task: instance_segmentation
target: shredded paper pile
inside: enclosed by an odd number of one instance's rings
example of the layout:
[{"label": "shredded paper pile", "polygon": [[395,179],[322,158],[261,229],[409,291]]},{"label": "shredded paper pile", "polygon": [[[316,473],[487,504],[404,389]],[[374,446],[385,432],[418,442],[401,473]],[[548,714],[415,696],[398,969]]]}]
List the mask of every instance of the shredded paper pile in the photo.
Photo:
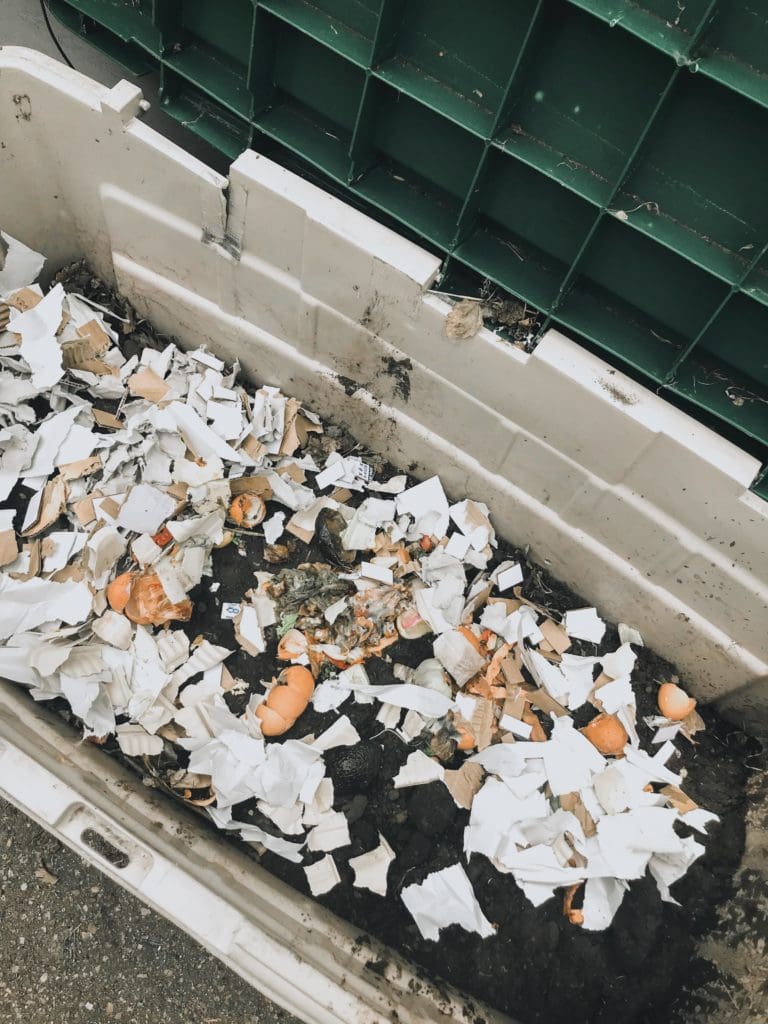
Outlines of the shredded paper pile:
[{"label": "shredded paper pile", "polygon": [[[172,786],[248,843],[305,865],[308,887],[318,896],[341,882],[334,852],[350,844],[349,822],[336,803],[325,755],[361,743],[344,705],[375,702],[380,728],[394,731],[411,751],[392,783],[396,789],[442,782],[467,816],[463,858],[486,857],[538,906],[558,895],[573,925],[598,931],[609,926],[631,882],[651,872],[663,900],[704,848],[696,838],[714,818],[685,795],[675,742],[702,727],[693,702],[672,680],[664,684],[649,750],[639,744],[632,676],[640,634],[621,625],[619,649],[589,657],[572,650],[596,650],[607,628],[594,607],[555,613],[523,598],[524,567],[495,557],[497,543],[488,508],[477,500],[449,501],[437,476],[411,486],[405,475],[379,481],[364,459],[310,444],[324,434],[320,419],[275,387],[249,388],[212,353],[169,345],[126,358],[120,350],[127,326],[118,316],[57,284],[46,293],[35,283],[44,257],[2,234],[0,301],[0,676],[27,687],[36,701],[64,698],[93,743],[113,735],[129,757],[178,756]],[[232,643],[226,648],[184,631],[198,596],[217,593],[216,552],[244,531],[262,532],[269,558],[254,566],[252,587],[220,613],[232,621]],[[488,937],[496,930],[481,909],[464,866],[458,862],[388,896],[402,899],[426,939],[453,923]],[[387,898],[389,868],[399,853],[382,834],[376,847],[350,860],[355,884]],[[225,664],[238,645],[253,660],[276,647],[273,677],[235,680]],[[306,545],[317,535],[331,553],[327,561],[280,567],[288,542]],[[427,637],[433,656],[415,665],[398,664],[386,651],[393,643]],[[308,705],[337,717],[320,736],[301,733],[301,717]],[[236,820],[235,805],[254,800],[274,831]],[[391,682],[373,685],[365,669],[371,657],[389,663]],[[243,713],[232,713],[227,691],[248,695]],[[595,711],[586,727],[575,728],[573,711]]]}]

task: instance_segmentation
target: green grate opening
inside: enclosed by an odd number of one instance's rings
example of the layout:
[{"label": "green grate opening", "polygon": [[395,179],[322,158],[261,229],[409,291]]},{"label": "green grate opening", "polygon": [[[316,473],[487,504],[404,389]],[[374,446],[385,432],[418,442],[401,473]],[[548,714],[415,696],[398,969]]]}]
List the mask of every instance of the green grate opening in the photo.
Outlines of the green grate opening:
[{"label": "green grate opening", "polygon": [[768,7],[749,0],[476,0],[470,6],[458,0],[219,0],[49,0],[55,16],[136,73],[159,69],[163,108],[232,158],[251,144],[445,256],[444,280],[477,287],[485,279],[541,312],[544,325],[558,326],[757,455],[765,466],[753,485],[759,495],[768,491],[768,191],[762,186],[768,159]]}]

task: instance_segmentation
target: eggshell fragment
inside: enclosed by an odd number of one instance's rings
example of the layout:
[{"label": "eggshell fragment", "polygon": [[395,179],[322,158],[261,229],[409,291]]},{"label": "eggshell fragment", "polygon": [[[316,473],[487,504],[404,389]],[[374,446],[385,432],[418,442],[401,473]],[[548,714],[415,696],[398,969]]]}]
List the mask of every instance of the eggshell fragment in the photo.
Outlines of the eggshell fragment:
[{"label": "eggshell fragment", "polygon": [[579,730],[602,754],[610,756],[620,756],[623,752],[625,746],[628,741],[628,735],[624,727],[615,715],[603,713],[593,718],[586,726]]},{"label": "eggshell fragment", "polygon": [[133,573],[132,576],[130,596],[124,610],[127,617],[136,624],[160,626],[170,621],[189,621],[192,615],[193,607],[189,599],[173,604],[168,598],[159,577],[153,572],[139,574]]},{"label": "eggshell fragment", "polygon": [[659,709],[664,716],[673,721],[683,721],[695,708],[698,702],[686,693],[682,688],[671,682],[661,684],[657,697]]},{"label": "eggshell fragment", "polygon": [[278,660],[289,661],[294,661],[308,653],[309,644],[306,637],[298,629],[289,629],[281,638],[278,644],[277,653]]},{"label": "eggshell fragment", "polygon": [[396,624],[399,634],[406,639],[413,640],[425,635],[431,631],[430,627],[426,621],[421,617],[416,609],[412,608],[405,611],[397,617]]},{"label": "eggshell fragment", "polygon": [[115,612],[123,612],[127,604],[130,597],[132,580],[132,572],[124,572],[109,583],[106,591],[107,599],[110,606]]},{"label": "eggshell fragment", "polygon": [[259,524],[263,521],[266,515],[266,506],[263,500],[257,494],[243,493],[234,498],[229,507],[229,518],[238,525],[250,528]]},{"label": "eggshell fragment", "polygon": [[169,601],[159,578],[155,572],[142,573],[129,571],[118,576],[107,587],[107,599],[110,606],[115,612],[124,612],[128,619],[136,624],[159,626],[171,621],[188,621],[191,617],[193,609],[191,601],[187,600],[174,604]]},{"label": "eggshell fragment", "polygon": [[263,736],[278,736],[290,729],[306,708],[314,689],[314,680],[309,670],[301,666],[295,665],[283,671],[278,678],[278,684],[270,690],[265,701],[256,708],[256,715],[261,719]]}]

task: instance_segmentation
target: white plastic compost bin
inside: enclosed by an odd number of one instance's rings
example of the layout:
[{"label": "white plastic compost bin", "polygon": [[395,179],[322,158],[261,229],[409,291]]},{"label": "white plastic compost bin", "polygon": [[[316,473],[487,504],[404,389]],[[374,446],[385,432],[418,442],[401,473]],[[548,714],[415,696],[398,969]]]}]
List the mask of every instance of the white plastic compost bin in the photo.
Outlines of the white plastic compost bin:
[{"label": "white plastic compost bin", "polygon": [[[768,673],[765,639],[768,628],[768,505],[747,490],[759,464],[751,457],[554,331],[529,356],[483,329],[473,340],[449,340],[444,333],[445,301],[428,291],[440,269],[438,259],[254,152],[245,152],[223,178],[141,123],[141,91],[124,82],[109,90],[34,51],[0,46],[0,228],[48,255],[48,273],[82,255],[159,328],[189,346],[207,345],[263,382],[277,384],[400,465],[424,476],[438,471],[447,489],[489,503],[497,529],[611,616],[635,625],[654,648],[678,664],[689,686],[704,700],[730,693],[747,719],[760,713],[758,690],[745,684]],[[475,1019],[477,1006],[421,981],[406,964],[314,903],[293,892],[93,748],[76,744],[66,727],[17,688],[0,683],[0,792],[120,883],[179,925],[275,1001],[310,1022],[434,1021]],[[128,854],[128,866],[116,868],[86,843],[91,828]],[[388,964],[384,979],[364,966],[382,957]],[[393,376],[390,361],[407,362]]]}]

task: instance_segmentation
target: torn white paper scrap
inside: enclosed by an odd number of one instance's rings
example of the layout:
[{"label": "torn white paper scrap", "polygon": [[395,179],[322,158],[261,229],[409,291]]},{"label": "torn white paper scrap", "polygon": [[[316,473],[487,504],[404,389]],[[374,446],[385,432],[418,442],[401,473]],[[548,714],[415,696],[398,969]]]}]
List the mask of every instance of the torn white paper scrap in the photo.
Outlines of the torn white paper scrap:
[{"label": "torn white paper scrap", "polygon": [[555,718],[551,740],[539,744],[549,782],[553,795],[557,796],[577,790],[590,784],[593,774],[602,771],[606,766],[606,761],[589,740],[574,728],[573,721],[569,716]]},{"label": "torn white paper scrap", "polygon": [[628,887],[627,883],[619,879],[606,878],[589,878],[586,883],[583,907],[583,927],[587,930],[601,931],[609,926],[621,904]]},{"label": "torn white paper scrap", "polygon": [[59,583],[35,578],[24,581],[15,581],[6,576],[0,576],[0,639],[6,639],[14,635],[34,629],[45,622],[63,621],[70,625],[83,622],[91,612],[93,598],[87,583],[68,581]]},{"label": "torn white paper scrap", "polygon": [[238,464],[252,462],[247,456],[237,451],[225,441],[198,416],[190,406],[174,400],[164,410],[154,409],[154,422],[158,430],[166,430],[172,434],[176,429],[181,435],[190,450],[197,458],[206,458],[214,454],[224,460]]},{"label": "torn white paper scrap", "polygon": [[461,561],[464,559],[470,546],[470,538],[459,532],[455,532],[450,538],[445,548],[445,553]]},{"label": "torn white paper scrap", "polygon": [[258,620],[258,616],[255,608],[249,605],[242,605],[238,613],[234,618],[235,638],[244,651],[254,657],[266,651],[266,642]]},{"label": "torn white paper scrap", "polygon": [[589,607],[569,611],[565,613],[563,625],[569,636],[597,644],[601,641],[606,629],[606,624],[599,616],[595,607]]},{"label": "torn white paper scrap", "polygon": [[118,726],[116,732],[118,743],[122,752],[131,757],[139,757],[145,755],[159,755],[163,749],[163,741],[161,737],[149,733],[139,724],[124,723]]},{"label": "torn white paper scrap", "polygon": [[32,384],[41,390],[51,387],[59,381],[64,374],[62,359],[62,349],[56,338],[56,334],[61,324],[65,293],[62,285],[57,283],[37,305],[14,318],[11,325],[11,331],[21,336],[20,353],[32,370]]},{"label": "torn white paper scrap", "polygon": [[433,647],[434,655],[454,679],[459,686],[463,686],[467,682],[485,666],[485,660],[474,646],[460,630],[451,630],[443,633],[435,639]]},{"label": "torn white paper scrap", "polygon": [[422,883],[406,886],[401,893],[402,900],[414,919],[423,937],[438,942],[440,930],[456,923],[468,932],[475,932],[482,937],[488,937],[494,934],[494,929],[483,913],[473,891],[471,883],[462,866],[458,863],[440,871],[430,874]]},{"label": "torn white paper scrap", "polygon": [[152,564],[161,557],[163,549],[147,534],[142,534],[131,543],[131,550],[134,556],[142,567]]},{"label": "torn white paper scrap", "polygon": [[394,779],[394,789],[407,788],[442,780],[444,776],[445,769],[437,760],[430,758],[418,749],[410,754]]},{"label": "torn white paper scrap", "polygon": [[521,566],[517,563],[507,561],[503,562],[495,569],[490,578],[495,582],[500,593],[510,589],[516,585],[522,583],[524,578]]},{"label": "torn white paper scrap", "polygon": [[175,513],[176,501],[159,489],[148,484],[140,483],[131,489],[125,501],[121,506],[117,522],[119,527],[141,534],[155,535],[168,518]]},{"label": "torn white paper scrap", "polygon": [[270,851],[294,863],[301,863],[303,843],[295,843],[272,835],[257,826],[235,822],[232,827],[239,827],[239,835],[245,842],[258,844]]},{"label": "torn white paper scrap", "polygon": [[[416,684],[405,683],[401,684],[375,685],[344,681],[341,675],[336,682],[337,686],[343,685],[361,695],[377,699],[382,702],[418,712],[428,718],[441,718],[452,708],[453,701],[444,694]],[[316,702],[314,707],[319,710]]]},{"label": "torn white paper scrap", "polygon": [[372,850],[357,857],[350,858],[348,862],[355,875],[353,883],[355,887],[367,889],[381,896],[387,896],[387,876],[389,867],[396,857],[391,847],[383,835],[379,833],[379,846]]},{"label": "torn white paper scrap", "polygon": [[87,536],[84,532],[74,532],[54,531],[46,534],[41,545],[41,552],[43,556],[43,573],[52,573],[62,569],[77,554],[81,551],[86,542]]},{"label": "torn white paper scrap", "polygon": [[324,612],[324,617],[329,624],[333,624],[338,616],[344,612],[348,605],[348,598],[344,597],[335,602],[327,607]]},{"label": "torn white paper scrap", "polygon": [[397,475],[384,482],[378,482],[371,480],[367,482],[368,489],[381,493],[398,494],[402,492],[407,485],[407,477],[404,475]]},{"label": "torn white paper scrap", "polygon": [[608,676],[612,679],[617,679],[625,676],[629,677],[633,671],[637,656],[628,643],[623,643],[616,651],[602,655],[599,659],[604,672]]},{"label": "torn white paper scrap", "polygon": [[499,724],[501,728],[507,730],[517,737],[525,740],[529,739],[533,730],[531,725],[510,715],[502,715]]},{"label": "torn white paper scrap", "polygon": [[681,840],[680,848],[676,853],[662,854],[654,854],[650,859],[648,866],[649,871],[656,881],[661,898],[665,902],[678,903],[670,893],[670,886],[685,875],[692,863],[705,852],[704,846],[698,843],[694,838],[689,836]]},{"label": "torn white paper scrap", "polygon": [[308,849],[312,852],[329,852],[350,844],[350,838],[347,818],[342,811],[331,811],[326,812],[321,821],[310,832],[307,844]]},{"label": "torn white paper scrap", "polygon": [[108,608],[101,617],[94,620],[91,626],[93,633],[106,643],[121,650],[126,650],[130,647],[132,635],[132,624],[125,616]]},{"label": "torn white paper scrap", "polygon": [[392,569],[376,563],[366,561],[362,561],[360,565],[360,570],[362,577],[386,584],[391,585],[394,581]]},{"label": "torn white paper scrap", "polygon": [[697,808],[682,815],[680,819],[683,824],[688,826],[703,834],[706,834],[708,825],[714,822],[718,822],[720,819],[718,815],[703,808]]},{"label": "torn white paper scrap", "polygon": [[310,744],[313,748],[322,752],[341,746],[350,746],[361,742],[361,737],[347,715],[343,715]]},{"label": "torn white paper scrap", "polygon": [[0,274],[0,295],[6,295],[21,288],[32,284],[37,278],[45,262],[45,257],[1,230],[0,237],[4,241],[5,259]]},{"label": "torn white paper scrap", "polygon": [[400,493],[395,499],[397,515],[407,514],[413,516],[416,533],[441,536],[446,533],[449,521],[449,505],[439,477],[434,476],[419,484]]},{"label": "torn white paper scrap", "polygon": [[337,461],[327,462],[325,468],[315,476],[315,485],[318,490],[322,490],[334,483],[338,482],[345,474],[344,460],[340,457]]},{"label": "torn white paper scrap", "polygon": [[264,521],[263,526],[264,537],[266,545],[274,545],[283,532],[285,518],[285,513],[281,512],[275,512],[270,518]]},{"label": "torn white paper scrap", "polygon": [[304,870],[310,890],[313,896],[319,896],[333,889],[341,880],[337,867],[331,855],[327,854],[323,859],[309,866],[305,866]]}]

